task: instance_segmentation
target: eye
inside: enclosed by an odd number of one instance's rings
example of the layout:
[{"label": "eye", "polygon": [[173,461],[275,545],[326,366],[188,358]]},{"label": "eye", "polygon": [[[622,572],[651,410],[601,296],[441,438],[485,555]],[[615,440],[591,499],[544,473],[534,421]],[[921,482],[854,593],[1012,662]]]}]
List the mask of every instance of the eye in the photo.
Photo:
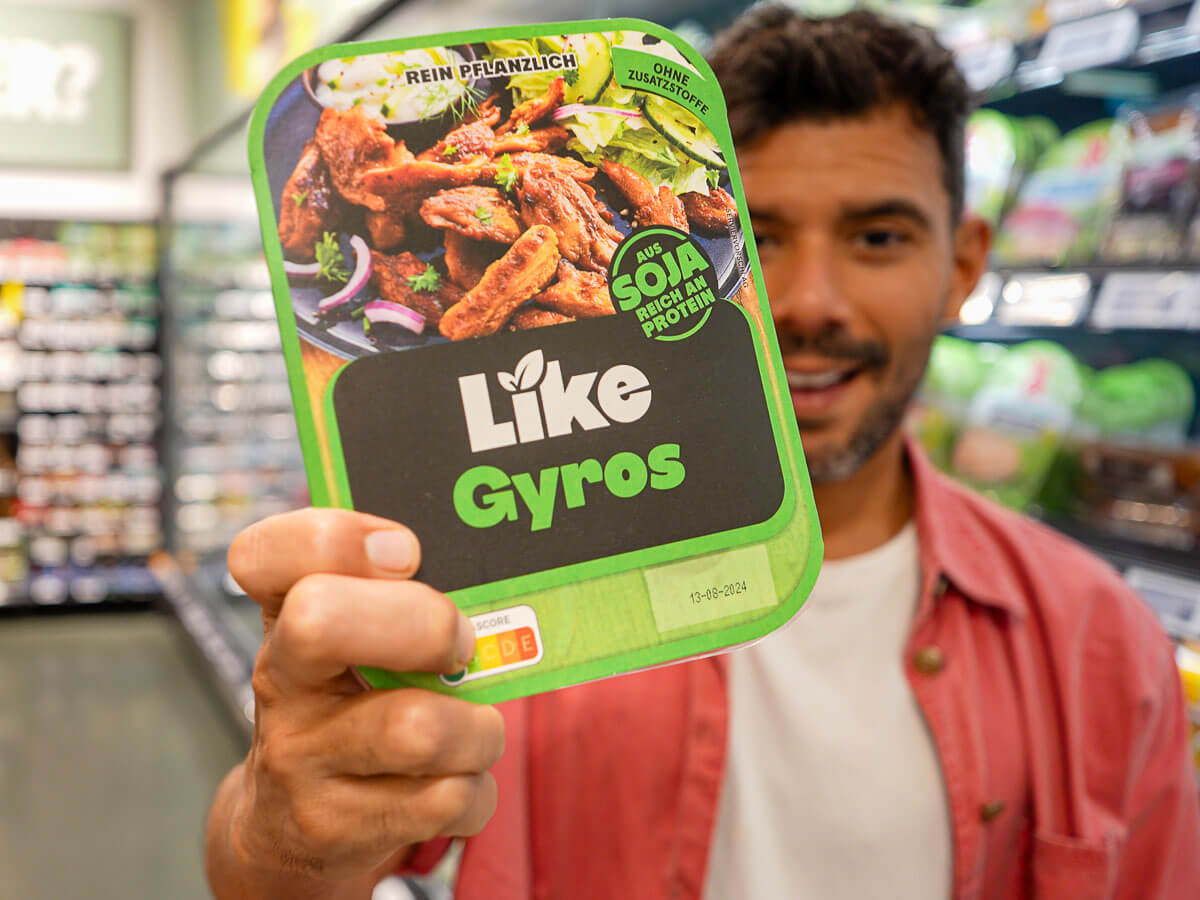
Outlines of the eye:
[{"label": "eye", "polygon": [[893,229],[875,228],[859,233],[857,242],[866,247],[872,249],[890,249],[908,242],[908,236],[904,233]]},{"label": "eye", "polygon": [[753,233],[756,244],[760,251],[769,250],[775,248],[779,242],[777,237],[771,233],[758,228],[754,228]]}]

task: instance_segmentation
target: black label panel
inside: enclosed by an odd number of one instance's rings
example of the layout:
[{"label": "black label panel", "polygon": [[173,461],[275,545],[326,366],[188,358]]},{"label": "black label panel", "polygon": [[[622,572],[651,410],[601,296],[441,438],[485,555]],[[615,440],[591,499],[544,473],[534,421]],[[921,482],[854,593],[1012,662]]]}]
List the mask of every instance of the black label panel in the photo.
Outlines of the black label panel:
[{"label": "black label panel", "polygon": [[354,508],[403,522],[416,532],[422,543],[421,579],[442,590],[454,590],[765,522],[784,500],[784,483],[750,331],[741,312],[728,302],[718,300],[706,325],[686,339],[673,342],[646,340],[633,316],[619,315],[357,359],[342,371],[334,387],[333,402]]}]

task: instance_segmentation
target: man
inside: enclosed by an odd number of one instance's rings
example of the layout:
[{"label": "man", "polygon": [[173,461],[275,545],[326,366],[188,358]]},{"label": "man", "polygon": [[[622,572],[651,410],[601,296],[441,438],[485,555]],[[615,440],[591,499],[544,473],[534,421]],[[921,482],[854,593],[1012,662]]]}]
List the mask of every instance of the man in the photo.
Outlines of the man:
[{"label": "man", "polygon": [[384,873],[435,861],[450,835],[468,835],[457,889],[459,898],[670,898],[1200,897],[1200,811],[1187,757],[1184,712],[1169,646],[1150,614],[1113,573],[1074,544],[947,483],[900,434],[899,426],[939,327],[951,320],[986,266],[987,226],[962,217],[965,88],[947,53],[926,33],[859,13],[817,23],[770,6],[751,13],[717,43],[713,64],[725,88],[761,258],[824,533],[827,563],[801,620],[746,651],[534,697],[496,710],[418,691],[361,692],[350,664],[449,672],[472,654],[473,631],[445,597],[409,579],[419,566],[418,540],[403,526],[355,513],[311,510],[265,520],[241,535],[230,550],[231,572],[264,609],[265,639],[255,671],[257,714],[254,747],[218,791],[209,822],[208,863],[214,891],[223,897],[365,897]]}]

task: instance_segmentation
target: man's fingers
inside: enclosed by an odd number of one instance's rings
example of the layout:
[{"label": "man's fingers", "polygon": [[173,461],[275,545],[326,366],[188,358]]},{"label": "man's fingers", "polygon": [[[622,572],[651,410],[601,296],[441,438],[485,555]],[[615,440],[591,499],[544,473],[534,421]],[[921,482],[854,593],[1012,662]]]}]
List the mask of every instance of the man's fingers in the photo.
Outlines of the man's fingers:
[{"label": "man's fingers", "polygon": [[490,773],[432,778],[412,778],[404,776],[380,776],[369,778],[347,778],[327,783],[324,791],[292,806],[290,817],[294,840],[316,857],[325,857],[352,849],[369,848],[381,851],[442,836],[470,836],[479,832],[494,813],[497,797],[496,783]]},{"label": "man's fingers", "polygon": [[402,773],[413,776],[434,776],[474,774],[486,771],[498,761],[504,750],[504,721],[497,709],[422,690],[402,689],[364,693],[351,699],[319,732],[323,765],[329,774],[366,776]]},{"label": "man's fingers", "polygon": [[280,686],[316,687],[341,674],[350,666],[370,666],[399,671],[450,673],[460,670],[474,654],[475,638],[474,627],[447,596],[423,584],[410,581],[391,581],[324,574],[309,574],[297,581],[288,592],[278,620],[262,652],[267,654],[268,668],[278,677]]},{"label": "man's fingers", "polygon": [[472,837],[482,831],[494,813],[497,805],[498,791],[496,781],[489,771],[475,777],[470,787],[469,800],[465,805],[460,816],[440,831],[440,836],[453,837]]},{"label": "man's fingers", "polygon": [[306,575],[320,572],[361,577],[392,578],[410,578],[420,566],[420,545],[411,530],[395,522],[375,516],[347,510],[310,508],[271,516],[245,528],[232,542],[228,555],[229,571],[236,582],[261,605],[268,619],[277,616],[286,593]]}]

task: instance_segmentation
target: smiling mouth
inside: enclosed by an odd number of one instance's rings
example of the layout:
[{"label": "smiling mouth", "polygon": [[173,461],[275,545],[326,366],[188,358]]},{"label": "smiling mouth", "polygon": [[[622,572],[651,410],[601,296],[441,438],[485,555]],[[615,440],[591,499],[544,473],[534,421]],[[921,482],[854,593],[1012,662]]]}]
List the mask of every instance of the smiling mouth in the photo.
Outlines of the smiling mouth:
[{"label": "smiling mouth", "polygon": [[862,371],[861,368],[830,370],[815,372],[786,371],[789,388],[794,391],[818,391],[828,389],[846,383],[858,375]]}]

